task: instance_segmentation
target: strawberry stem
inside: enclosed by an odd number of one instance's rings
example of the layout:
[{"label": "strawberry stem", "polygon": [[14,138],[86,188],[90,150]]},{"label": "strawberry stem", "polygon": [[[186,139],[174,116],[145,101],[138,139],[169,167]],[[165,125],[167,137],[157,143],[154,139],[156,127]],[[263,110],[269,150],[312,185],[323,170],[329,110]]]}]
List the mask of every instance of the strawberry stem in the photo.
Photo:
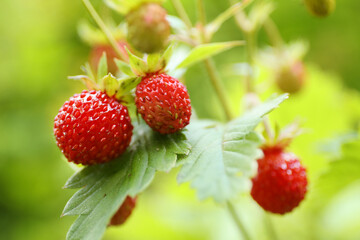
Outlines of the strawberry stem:
[{"label": "strawberry stem", "polygon": [[180,1],[181,0],[171,0],[172,4],[174,7],[177,13],[184,22],[188,28],[189,29],[193,28],[192,27],[192,24],[189,17],[186,12],[184,7]]},{"label": "strawberry stem", "polygon": [[[218,72],[217,71],[215,64],[211,57],[209,58],[204,60],[205,65],[210,78],[212,84],[214,88],[218,98],[223,108],[226,118],[227,121],[230,121],[233,117],[230,105],[230,101],[227,97],[226,91],[224,85],[223,85]],[[197,1],[198,5],[198,14],[201,22],[200,27],[201,35],[202,39],[202,43],[207,43],[206,32],[205,33],[206,20],[206,16],[205,11],[204,4],[203,0],[199,0]]]},{"label": "strawberry stem", "polygon": [[110,30],[109,30],[104,22],[98,14],[92,5],[89,0],[82,0],[83,3],[91,16],[103,32],[108,40],[110,44],[114,50],[118,58],[122,60],[122,61],[126,61],[128,59],[127,58],[123,52],[120,49],[117,43]]},{"label": "strawberry stem", "polygon": [[235,209],[234,205],[229,201],[226,202],[228,210],[237,226],[240,232],[245,240],[251,240],[250,236],[247,232],[244,226],[241,221],[239,216]]}]

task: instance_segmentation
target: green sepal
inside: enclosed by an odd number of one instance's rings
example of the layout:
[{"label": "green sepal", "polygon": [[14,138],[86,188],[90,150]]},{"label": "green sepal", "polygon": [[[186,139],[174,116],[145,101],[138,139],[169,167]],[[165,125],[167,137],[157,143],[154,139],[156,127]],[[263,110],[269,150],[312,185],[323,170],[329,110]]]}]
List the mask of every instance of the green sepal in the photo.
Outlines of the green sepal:
[{"label": "green sepal", "polygon": [[103,52],[103,53],[99,61],[97,69],[97,79],[96,77],[98,84],[99,82],[103,77],[104,76],[108,74],[107,58],[106,53],[107,52]]},{"label": "green sepal", "polygon": [[76,76],[69,76],[68,79],[74,80],[78,80],[82,81],[85,86],[90,90],[98,90],[101,88],[95,83],[97,82],[95,82],[87,76],[85,75],[78,75]]},{"label": "green sepal", "polygon": [[131,77],[136,76],[133,72],[129,64],[125,63],[125,62],[115,58],[116,59],[114,59],[117,66],[121,73],[125,74],[126,75]]},{"label": "green sepal", "polygon": [[102,86],[101,90],[106,93],[109,97],[113,97],[117,92],[119,88],[119,82],[110,72],[109,74],[102,78],[101,83],[102,83],[101,86]]},{"label": "green sepal", "polygon": [[147,71],[148,67],[146,62],[141,58],[135,55],[126,48],[126,49],[128,53],[129,59],[129,63],[133,73],[138,76],[145,76],[145,74]]}]

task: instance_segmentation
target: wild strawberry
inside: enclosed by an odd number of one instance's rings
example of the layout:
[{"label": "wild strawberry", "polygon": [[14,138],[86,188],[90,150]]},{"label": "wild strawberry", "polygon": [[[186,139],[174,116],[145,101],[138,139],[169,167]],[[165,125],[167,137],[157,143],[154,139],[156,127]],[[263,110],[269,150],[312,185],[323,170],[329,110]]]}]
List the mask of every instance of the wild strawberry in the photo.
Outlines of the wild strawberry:
[{"label": "wild strawberry", "polygon": [[302,87],[304,83],[305,77],[305,68],[302,62],[298,61],[294,63],[287,66],[285,66],[279,69],[276,76],[276,82],[278,87],[284,92],[291,93],[295,93],[299,91]]},{"label": "wild strawberry", "polygon": [[109,226],[117,226],[122,224],[128,219],[136,205],[137,198],[132,198],[129,196],[127,196],[125,200],[118,210],[114,215],[110,221]]},{"label": "wild strawberry", "polygon": [[305,0],[305,3],[309,11],[316,16],[323,17],[324,17],[330,14],[335,8],[336,3],[335,0]]},{"label": "wild strawberry", "polygon": [[307,191],[307,178],[306,169],[301,164],[296,156],[291,153],[283,152],[283,149],[278,147],[268,147],[263,150],[264,154],[264,157],[258,160],[258,175],[252,179],[253,184],[251,194],[254,200],[265,210],[273,213],[284,214],[293,210],[304,198]]},{"label": "wild strawberry", "polygon": [[167,14],[166,10],[158,4],[154,3],[144,3],[137,8],[128,13],[126,17],[128,28],[128,40],[136,50],[147,53],[152,53],[157,52],[163,49],[167,41],[170,34],[170,27],[169,23],[166,18]]},{"label": "wild strawberry", "polygon": [[68,160],[77,164],[89,165],[107,162],[115,158],[124,152],[128,146],[131,140],[133,127],[128,112],[127,107],[116,101],[100,91],[89,91],[85,90],[80,94],[76,94],[63,104],[54,120],[54,133],[58,146]]},{"label": "wild strawberry", "polygon": [[142,116],[146,123],[153,129],[163,134],[167,134],[176,132],[189,124],[191,113],[191,106],[189,96],[186,87],[176,79],[166,74],[152,74],[143,78],[136,88],[136,92],[135,101],[138,111]]},{"label": "wild strawberry", "polygon": [[[117,55],[111,45],[105,44],[102,45],[95,45],[92,49],[91,53],[90,54],[90,63],[92,68],[96,71],[97,71],[97,67],[102,56],[105,51],[107,57],[108,71],[114,75],[116,75],[118,69],[116,64],[113,58],[117,58]],[[129,48],[127,43],[124,41],[118,41],[118,45],[125,56],[127,56],[127,52],[125,48],[125,47]]]}]

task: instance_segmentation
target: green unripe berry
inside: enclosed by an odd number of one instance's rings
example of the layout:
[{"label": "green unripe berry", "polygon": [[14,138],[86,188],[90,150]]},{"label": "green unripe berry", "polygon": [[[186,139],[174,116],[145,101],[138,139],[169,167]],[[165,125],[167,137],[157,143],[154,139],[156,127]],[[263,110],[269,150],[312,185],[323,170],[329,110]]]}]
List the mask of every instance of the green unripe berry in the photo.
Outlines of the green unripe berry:
[{"label": "green unripe berry", "polygon": [[128,13],[126,17],[128,28],[128,40],[131,45],[136,49],[142,52],[147,53],[152,53],[157,52],[163,49],[167,42],[168,38],[170,34],[170,27],[169,23],[166,18],[167,14],[166,10],[158,4],[154,3],[146,3],[141,5],[137,8]]},{"label": "green unripe berry", "polygon": [[323,17],[327,16],[331,13],[332,13],[335,8],[336,3],[335,0],[304,0],[306,5],[310,12],[316,16]]},{"label": "green unripe berry", "polygon": [[298,61],[294,63],[283,67],[279,69],[276,75],[276,83],[280,90],[284,92],[290,93],[292,94],[298,92],[302,87],[304,83],[305,77],[305,68],[302,62]]}]

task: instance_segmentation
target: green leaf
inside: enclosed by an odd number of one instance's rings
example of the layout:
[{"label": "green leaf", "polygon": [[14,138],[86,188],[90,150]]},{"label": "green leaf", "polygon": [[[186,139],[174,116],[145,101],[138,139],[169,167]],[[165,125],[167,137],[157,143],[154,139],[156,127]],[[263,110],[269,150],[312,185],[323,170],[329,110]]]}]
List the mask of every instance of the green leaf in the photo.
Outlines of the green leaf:
[{"label": "green leaf", "polygon": [[110,219],[122,203],[127,195],[134,196],[144,190],[151,182],[154,177],[156,171],[168,171],[176,165],[178,155],[185,155],[189,153],[190,147],[184,134],[180,132],[169,135],[162,135],[153,131],[144,124],[134,127],[138,130],[134,134],[132,142],[126,153],[117,159],[109,163],[84,168],[69,179],[64,188],[80,188],[69,201],[65,207],[62,215],[79,215],[67,234],[67,239],[100,239],[103,234]]},{"label": "green leaf", "polygon": [[318,194],[321,194],[323,200],[324,198],[328,199],[334,196],[346,187],[355,182],[356,181],[360,180],[360,157],[359,153],[360,145],[360,138],[346,143],[342,147],[342,156],[334,161],[331,162],[328,169],[325,173],[321,175],[318,182],[315,186],[315,189],[318,190]]},{"label": "green leaf", "polygon": [[266,2],[260,2],[258,3],[252,8],[250,13],[249,14],[249,19],[252,24],[253,30],[252,28],[253,31],[260,28],[269,17],[269,16],[273,11],[275,8],[273,3],[272,2],[268,2],[264,1]]},{"label": "green leaf", "polygon": [[287,95],[282,95],[277,98],[271,100],[257,107],[240,118],[236,119],[225,125],[216,122],[204,121],[194,121],[189,125],[187,135],[192,147],[189,155],[182,156],[180,161],[183,165],[177,178],[179,183],[190,181],[192,187],[196,189],[200,199],[211,197],[217,202],[222,203],[235,197],[240,193],[249,190],[251,185],[250,178],[256,173],[256,159],[260,157],[262,153],[258,148],[262,140],[261,136],[256,133],[254,129],[266,114],[275,108],[283,101],[287,98]]},{"label": "green leaf", "polygon": [[132,71],[130,65],[118,59],[114,58],[116,64],[121,73],[125,74],[126,75],[131,77],[136,76]]},{"label": "green leaf", "polygon": [[211,40],[212,36],[216,33],[225,21],[226,21],[238,12],[239,10],[244,8],[250,1],[242,1],[244,2],[240,2],[236,3],[222,13],[215,19],[206,26],[206,31],[207,39],[210,40]]},{"label": "green leaf", "polygon": [[179,64],[177,68],[183,68],[188,67],[198,62],[215,55],[230,49],[236,46],[239,46],[245,43],[242,41],[231,41],[233,42],[228,42],[212,43],[200,45],[194,48],[184,60]]},{"label": "green leaf", "polygon": [[106,53],[107,52],[103,52],[102,57],[100,59],[97,70],[97,79],[98,81],[102,79],[102,78],[108,74],[107,58]]}]

